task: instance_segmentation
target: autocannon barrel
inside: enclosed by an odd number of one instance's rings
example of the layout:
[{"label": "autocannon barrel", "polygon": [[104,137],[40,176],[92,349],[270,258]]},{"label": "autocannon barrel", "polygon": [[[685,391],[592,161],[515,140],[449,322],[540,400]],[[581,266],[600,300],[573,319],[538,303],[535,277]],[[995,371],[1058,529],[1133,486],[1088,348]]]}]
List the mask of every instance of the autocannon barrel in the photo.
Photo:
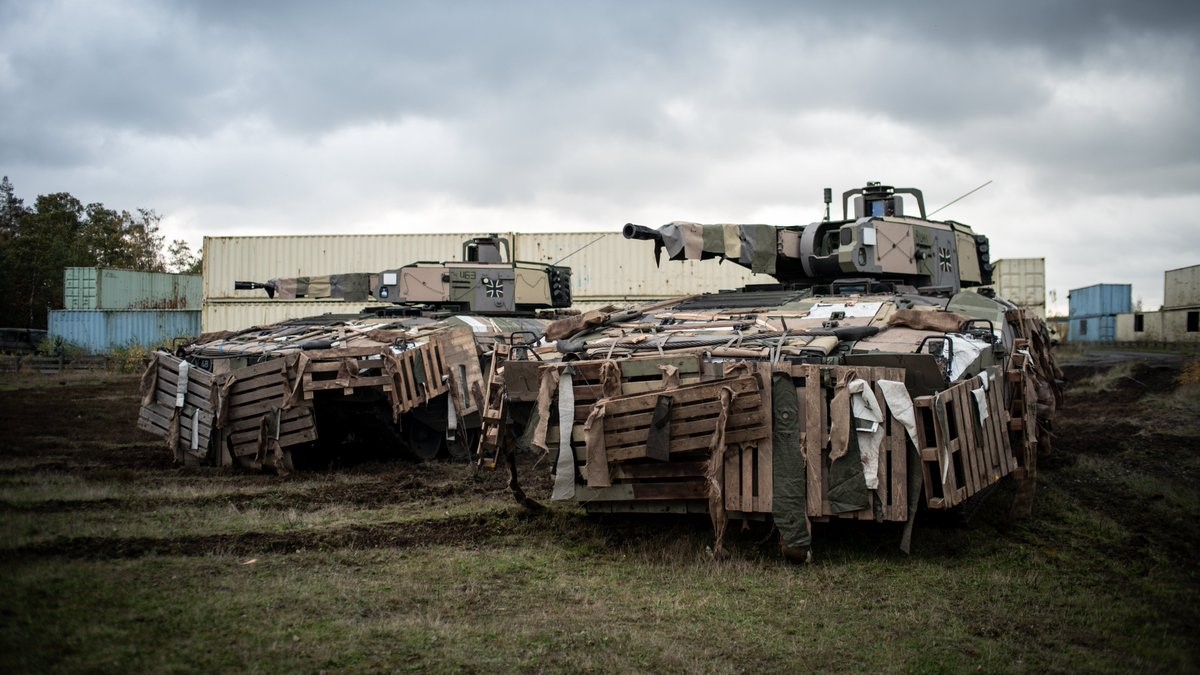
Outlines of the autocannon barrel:
[{"label": "autocannon barrel", "polygon": [[662,242],[663,236],[658,230],[652,228],[631,223],[627,223],[623,228],[623,236],[628,239],[649,240]]},{"label": "autocannon barrel", "polygon": [[273,299],[277,287],[271,283],[264,283],[249,281],[234,281],[234,290],[257,290],[261,289],[267,291],[269,297]]}]

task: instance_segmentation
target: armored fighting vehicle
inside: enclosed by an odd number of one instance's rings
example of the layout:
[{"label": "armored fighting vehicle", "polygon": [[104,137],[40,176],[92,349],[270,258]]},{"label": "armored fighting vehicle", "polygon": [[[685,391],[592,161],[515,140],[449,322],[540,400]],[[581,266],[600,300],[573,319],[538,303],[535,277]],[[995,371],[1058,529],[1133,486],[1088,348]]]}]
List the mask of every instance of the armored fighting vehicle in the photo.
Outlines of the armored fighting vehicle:
[{"label": "armored fighting vehicle", "polygon": [[989,240],[962,223],[928,219],[921,190],[872,183],[842,193],[842,219],[829,220],[830,191],[826,189],[826,220],[806,225],[707,225],[677,221],[655,229],[628,223],[624,236],[653,243],[656,259],[725,261],[773,276],[777,282],[687,297],[629,309],[606,308],[548,325],[544,337],[557,343],[556,361],[509,360],[489,385],[479,461],[489,467],[524,443],[555,456],[552,500],[574,501],[594,512],[708,512],[714,526],[716,555],[725,555],[724,535],[729,519],[771,520],[778,529],[786,557],[811,560],[811,522],[854,518],[903,524],[900,546],[907,551],[917,511],[966,509],[1008,476],[1019,481],[1016,513],[1030,509],[1039,447],[1046,450],[1054,411],[1062,399],[1046,326],[1039,318],[990,293]]},{"label": "armored fighting vehicle", "polygon": [[365,301],[369,296],[406,308],[380,312],[389,315],[428,313],[439,310],[485,315],[533,315],[536,310],[548,308],[569,308],[571,304],[571,268],[541,263],[513,261],[508,239],[493,235],[464,241],[462,260],[454,262],[417,262],[379,273],[355,273],[272,279],[266,282],[236,281],[235,290],[265,290],[270,298],[338,298],[350,301]]},{"label": "armored fighting vehicle", "polygon": [[511,261],[507,240],[493,236],[466,241],[461,262],[417,262],[380,273],[358,273],[273,279],[265,283],[235,282],[235,289],[264,289],[272,299],[339,298],[353,303],[373,296],[393,303],[388,308],[370,307],[359,313],[310,317],[235,332],[204,336],[178,355],[157,354],[144,379],[140,426],[163,437],[179,461],[291,470],[294,451],[321,461],[357,445],[377,453],[382,448],[430,459],[444,455],[466,460],[477,437],[490,355],[537,342],[545,325],[571,305],[570,267]]}]

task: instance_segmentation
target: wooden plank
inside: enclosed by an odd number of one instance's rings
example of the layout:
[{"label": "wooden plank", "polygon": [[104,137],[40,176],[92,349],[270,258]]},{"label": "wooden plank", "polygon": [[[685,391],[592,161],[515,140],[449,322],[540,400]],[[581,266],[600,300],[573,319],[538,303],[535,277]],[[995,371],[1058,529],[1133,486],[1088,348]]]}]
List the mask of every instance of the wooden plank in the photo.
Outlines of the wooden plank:
[{"label": "wooden plank", "polygon": [[[722,380],[686,386],[670,391],[675,405],[681,405],[696,401],[715,400],[721,387],[729,386],[734,392],[735,396],[757,390],[757,384],[753,377],[746,376],[738,378]],[[606,405],[609,415],[616,415],[631,412],[642,412],[654,409],[659,393],[651,393],[611,399]]]},{"label": "wooden plank", "polygon": [[267,375],[274,373],[283,373],[286,367],[286,359],[282,358],[274,358],[267,361],[243,367],[235,370],[231,372],[231,376],[236,377],[239,382],[246,382]]},{"label": "wooden plank", "polygon": [[741,462],[741,475],[740,506],[739,511],[752,511],[754,506],[754,482],[756,473],[754,464],[755,454],[751,448],[742,447],[738,449]]},{"label": "wooden plank", "polygon": [[957,503],[957,481],[953,465],[951,441],[948,437],[949,433],[945,400],[943,392],[934,397],[935,443],[937,464],[935,466],[939,474],[936,478],[942,485],[943,498],[947,507],[952,506]]},{"label": "wooden plank", "polygon": [[[164,370],[169,373],[172,379],[178,379],[179,365],[183,360],[173,356],[166,357],[161,355],[157,362],[161,372]],[[210,385],[213,377],[213,374],[200,368],[193,364],[189,368],[189,379],[194,379],[201,385],[206,387]],[[164,377],[160,371],[159,378]]]},{"label": "wooden plank", "polygon": [[[670,426],[670,435],[674,446],[674,439],[701,434],[710,435],[715,432],[718,419],[714,418],[673,421]],[[619,432],[607,433],[607,418],[606,420],[605,446],[611,448],[637,444],[644,444],[649,431],[649,427]],[[762,425],[766,423],[766,413],[761,410],[743,415],[736,423],[736,428]],[[727,424],[727,428],[733,425]]]},{"label": "wooden plank", "polygon": [[[165,391],[160,388],[155,391],[155,403],[162,405],[173,410],[177,399],[174,393]],[[205,398],[188,396],[185,400],[185,405],[196,407],[211,413],[213,407],[209,401]]]},{"label": "wooden plank", "polygon": [[[671,455],[707,450],[711,442],[711,434],[680,439],[672,439],[671,448]],[[743,429],[729,430],[726,435],[727,443],[743,443],[757,440],[764,437],[770,431],[764,426]],[[608,458],[610,462],[625,461],[644,457],[646,450],[644,445],[633,445],[608,450]],[[576,458],[580,460],[584,459],[581,447],[572,445],[576,448]]]},{"label": "wooden plank", "polygon": [[996,439],[1001,469],[1005,475],[1012,473],[1015,468],[1015,461],[1013,457],[1007,429],[1008,412],[1003,403],[1002,388],[1002,383],[997,379],[989,391],[989,402],[996,414],[993,426],[993,433]]},{"label": "wooden plank", "polygon": [[336,380],[328,380],[324,381],[318,380],[306,384],[307,389],[313,391],[319,391],[335,389],[351,389],[373,387],[384,387],[386,391],[387,388],[392,386],[393,377],[385,375],[380,376],[362,377],[351,377],[348,385],[339,384]]},{"label": "wooden plank", "polygon": [[[706,401],[672,407],[671,421],[681,421],[712,417],[718,414],[720,410],[720,401]],[[652,420],[653,412],[643,412],[611,416],[606,416],[606,429],[614,431],[648,427]],[[731,408],[731,415],[738,415],[757,411],[761,405],[760,400],[747,396],[739,396],[734,399]]]},{"label": "wooden plank", "polygon": [[968,394],[973,421],[978,432],[978,451],[983,483],[983,488],[995,482],[998,478],[996,466],[998,462],[998,458],[995,453],[995,446],[990,436],[990,422],[993,412],[987,399],[987,393],[985,389],[983,405],[988,408],[988,419],[981,422],[979,418],[979,404],[974,395],[974,390],[981,388],[983,379],[986,372],[972,379],[969,387]]},{"label": "wooden plank", "polygon": [[773,403],[773,366],[768,363],[759,363],[758,370],[762,379],[761,396],[761,409],[768,432],[764,438],[759,441],[754,451],[755,459],[757,491],[751,506],[754,512],[770,513],[772,509],[773,485],[773,418],[774,414]]},{"label": "wooden plank", "polygon": [[[716,416],[720,410],[720,402],[715,400],[700,400],[680,403],[673,400],[672,419],[690,419]],[[647,410],[624,413],[606,416],[614,429],[623,429],[648,427],[653,414],[653,407]],[[731,408],[732,414],[743,414],[758,409],[761,400],[757,397],[741,395],[734,398]],[[576,422],[585,420],[591,409],[591,405],[576,406]]]},{"label": "wooden plank", "polygon": [[968,487],[968,496],[973,495],[983,488],[976,440],[974,432],[977,418],[972,415],[973,405],[970,400],[970,385],[964,382],[951,389],[951,395],[955,403],[955,409],[957,413],[961,456]]},{"label": "wooden plank", "polygon": [[229,392],[226,404],[230,409],[251,405],[266,400],[277,400],[281,401],[291,394],[283,378],[274,382],[253,388],[245,387],[239,387],[236,382]]},{"label": "wooden plank", "polygon": [[274,399],[269,399],[249,404],[238,406],[230,406],[227,411],[226,419],[232,421],[239,420],[251,417],[257,417],[276,408],[281,407],[285,400],[282,395]]},{"label": "wooden plank", "polygon": [[[211,386],[207,384],[203,384],[199,379],[189,377],[186,389],[188,398],[199,398],[207,401],[211,396]],[[156,390],[166,392],[174,399],[175,395],[178,390],[177,384],[178,376],[173,374],[169,376],[164,376],[161,372],[156,382]]]},{"label": "wooden plank", "polygon": [[139,415],[138,423],[140,428],[146,431],[162,436],[166,435],[170,427],[170,408],[161,407],[155,404],[148,406],[142,406]]},{"label": "wooden plank", "polygon": [[982,388],[982,376],[973,382],[968,393],[974,424],[978,431],[977,438],[979,461],[982,472],[983,486],[987,487],[997,481],[999,477],[997,469],[998,459],[995,453],[995,444],[991,442],[989,423],[992,413],[987,401],[987,393],[985,389],[983,405],[988,407],[988,420],[979,421],[979,405],[972,390]]},{"label": "wooden plank", "polygon": [[1002,443],[997,422],[1003,415],[1003,410],[995,406],[995,390],[1000,386],[995,377],[997,370],[993,368],[988,370],[988,387],[984,395],[984,402],[988,409],[988,416],[983,424],[985,441],[988,447],[988,454],[991,473],[991,482],[995,482],[1009,473],[1003,457]]}]

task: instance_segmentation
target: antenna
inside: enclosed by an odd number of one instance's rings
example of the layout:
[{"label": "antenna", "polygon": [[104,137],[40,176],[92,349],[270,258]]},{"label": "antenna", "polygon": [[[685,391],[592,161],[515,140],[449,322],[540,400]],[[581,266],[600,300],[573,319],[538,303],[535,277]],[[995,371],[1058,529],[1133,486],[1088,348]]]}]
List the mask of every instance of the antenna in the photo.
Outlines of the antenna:
[{"label": "antenna", "polygon": [[825,208],[823,222],[829,222],[830,218],[830,206],[832,198],[832,192],[831,188],[825,187],[823,194]]},{"label": "antenna", "polygon": [[953,200],[929,213],[927,217],[931,217],[938,212],[959,201],[985,187],[993,182],[993,180],[989,180],[979,186],[967,192]]},{"label": "antenna", "polygon": [[605,233],[590,242],[578,248],[564,256],[550,265],[557,266],[565,260],[602,239],[610,233]]}]

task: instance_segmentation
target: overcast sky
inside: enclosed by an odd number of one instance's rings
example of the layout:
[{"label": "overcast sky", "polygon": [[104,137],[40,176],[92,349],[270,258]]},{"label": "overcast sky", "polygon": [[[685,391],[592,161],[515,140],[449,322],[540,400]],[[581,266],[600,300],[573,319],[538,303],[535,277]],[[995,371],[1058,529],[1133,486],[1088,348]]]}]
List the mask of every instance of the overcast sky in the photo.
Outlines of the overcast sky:
[{"label": "overcast sky", "polygon": [[732,2],[189,2],[0,0],[0,169],[28,205],[40,194],[62,191],[118,209],[152,208],[164,216],[163,233],[199,244],[204,235],[466,231],[616,230],[627,221],[656,226],[673,220],[802,224],[821,219],[823,187],[839,192],[872,181],[923,188],[930,211],[987,181],[994,183],[936,215],[970,224],[991,238],[994,258],[1045,257],[1048,284],[1065,310],[1066,290],[1096,283],[1130,283],[1148,310],[1162,303],[1163,270],[1200,263],[1200,3],[1079,1],[878,3]]}]

